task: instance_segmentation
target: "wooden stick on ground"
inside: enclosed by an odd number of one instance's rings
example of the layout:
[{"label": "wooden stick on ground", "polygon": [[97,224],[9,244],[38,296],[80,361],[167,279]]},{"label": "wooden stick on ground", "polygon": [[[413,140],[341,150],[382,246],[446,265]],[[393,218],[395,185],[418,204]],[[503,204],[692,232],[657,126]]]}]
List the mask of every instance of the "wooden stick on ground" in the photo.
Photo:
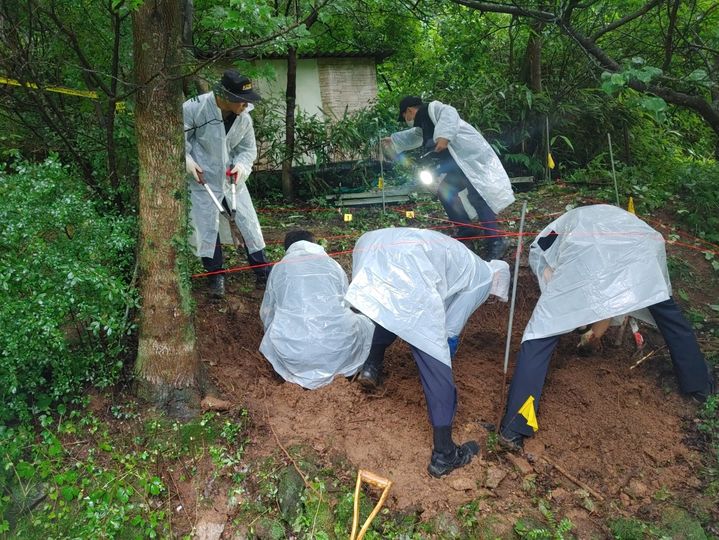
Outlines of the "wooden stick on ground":
[{"label": "wooden stick on ground", "polygon": [[563,475],[572,482],[584,489],[590,494],[597,499],[604,502],[604,497],[599,493],[585,483],[573,476],[560,466],[544,456],[541,456],[541,459],[551,466]]},{"label": "wooden stick on ground", "polygon": [[289,453],[280,441],[268,417],[267,422],[273,434],[277,444],[286,456],[290,461],[296,470],[303,480],[307,488],[313,491],[316,491],[314,487],[310,484],[305,476]]},{"label": "wooden stick on ground", "polygon": [[[316,492],[315,488],[310,484],[305,476],[289,453],[286,449],[282,444],[269,419],[269,411],[265,405],[265,418],[268,425],[274,437],[277,444],[286,456],[290,461],[302,479],[307,488],[315,492]],[[266,388],[264,394],[264,398],[266,403]]]},{"label": "wooden stick on ground", "polygon": [[632,370],[647,360],[658,352],[666,348],[666,345],[663,345],[641,358],[628,369]]}]

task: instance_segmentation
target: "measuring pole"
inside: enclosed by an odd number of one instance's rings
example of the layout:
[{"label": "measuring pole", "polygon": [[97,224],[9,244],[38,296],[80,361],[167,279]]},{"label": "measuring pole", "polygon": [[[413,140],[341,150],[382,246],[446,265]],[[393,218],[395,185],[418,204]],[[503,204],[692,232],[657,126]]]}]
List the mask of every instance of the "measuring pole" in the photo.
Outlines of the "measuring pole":
[{"label": "measuring pole", "polygon": [[382,140],[381,135],[378,140],[379,146],[380,175],[381,183],[382,198],[382,202],[383,214],[384,214],[386,209],[385,194],[385,184],[383,166],[383,159],[384,157],[382,147]]},{"label": "measuring pole", "polygon": [[548,114],[545,118],[545,145],[546,149],[545,156],[545,172],[546,170],[545,179],[547,182],[551,180],[551,170],[549,166],[550,145],[549,134],[549,125]]},{"label": "measuring pole", "polygon": [[616,175],[615,170],[615,166],[613,156],[611,137],[610,133],[607,133],[610,159],[615,190],[616,204],[620,206],[617,183]]},{"label": "measuring pole", "polygon": [[506,391],[506,380],[508,368],[510,348],[516,297],[520,257],[521,259],[523,229],[527,204],[525,200],[522,206],[517,248],[515,256],[515,261],[511,300],[508,326],[506,342],[504,359],[503,376],[501,392],[500,407],[498,413],[496,425],[499,433],[502,415],[505,407]]},{"label": "measuring pole", "polygon": [[381,133],[379,129],[379,119],[375,117],[375,122],[377,123],[378,143],[378,156],[380,163],[380,179],[382,196],[382,200],[383,216],[386,210],[385,195],[385,185],[383,167],[383,160],[384,156],[382,146],[382,138]]},{"label": "measuring pole", "polygon": [[522,236],[527,204],[525,200],[522,206],[517,249],[515,256],[515,261],[513,281],[509,319],[506,343],[504,361],[504,367],[503,372],[506,379],[508,367],[509,355],[515,305],[520,260],[522,248]]}]

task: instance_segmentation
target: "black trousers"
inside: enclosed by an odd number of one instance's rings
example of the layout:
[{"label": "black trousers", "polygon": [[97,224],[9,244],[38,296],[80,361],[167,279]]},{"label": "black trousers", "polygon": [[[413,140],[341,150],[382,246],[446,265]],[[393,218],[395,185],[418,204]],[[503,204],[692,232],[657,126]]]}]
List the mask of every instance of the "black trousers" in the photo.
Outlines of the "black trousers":
[{"label": "black trousers", "polygon": [[[437,195],[449,219],[457,224],[457,238],[468,238],[482,236],[490,236],[487,240],[488,247],[501,240],[498,236],[503,234],[496,219],[496,215],[462,172],[458,169],[448,172],[438,188]],[[480,222],[481,227],[473,227],[472,222],[463,205],[459,195],[466,188],[469,202],[477,212],[477,217]]]},{"label": "black trousers", "polygon": [[[223,251],[221,246],[219,234],[218,235],[216,241],[213,257],[201,257],[204,269],[208,272],[213,272],[223,269],[224,261]],[[250,253],[246,250],[247,259],[249,264],[253,266],[261,265],[265,265],[268,263],[263,249],[254,253]],[[269,274],[271,266],[261,266],[253,269],[256,276],[263,276],[266,278]]]},{"label": "black trousers", "polygon": [[[683,393],[690,393],[704,390],[709,386],[711,374],[707,364],[700,350],[693,330],[673,299],[673,298],[648,307],[668,347],[673,365],[678,378],[680,388]],[[501,425],[502,432],[508,436],[518,434],[529,436],[533,434],[533,430],[518,412],[530,395],[534,397],[535,414],[538,410],[540,399],[551,357],[559,339],[559,335],[522,342],[509,392],[507,406]]]},{"label": "black trousers", "polygon": [[[457,407],[457,393],[453,378],[452,369],[435,358],[411,345],[410,346],[412,354],[418,368],[427,406],[430,423],[434,428],[451,426]],[[368,361],[382,365],[386,348],[394,342],[397,336],[381,326],[375,323],[375,327]]]}]

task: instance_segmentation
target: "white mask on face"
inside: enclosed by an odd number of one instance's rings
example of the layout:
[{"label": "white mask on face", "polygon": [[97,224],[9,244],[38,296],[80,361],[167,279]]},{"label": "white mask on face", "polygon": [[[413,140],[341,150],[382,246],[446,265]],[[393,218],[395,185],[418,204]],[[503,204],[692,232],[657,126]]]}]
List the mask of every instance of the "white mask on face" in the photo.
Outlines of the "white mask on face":
[{"label": "white mask on face", "polygon": [[413,127],[414,125],[414,119],[410,119],[412,120],[406,120],[406,125],[409,127]]}]

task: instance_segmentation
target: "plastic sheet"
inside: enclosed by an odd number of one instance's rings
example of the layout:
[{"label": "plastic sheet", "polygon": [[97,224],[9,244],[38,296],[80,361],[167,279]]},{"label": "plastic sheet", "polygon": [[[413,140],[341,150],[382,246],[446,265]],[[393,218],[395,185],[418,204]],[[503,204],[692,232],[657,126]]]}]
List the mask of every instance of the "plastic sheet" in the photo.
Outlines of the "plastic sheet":
[{"label": "plastic sheet", "polygon": [[448,339],[459,335],[469,317],[489,296],[495,272],[506,273],[505,279],[499,280],[508,283],[509,267],[499,260],[494,268],[477,256],[458,241],[436,231],[407,228],[391,228],[367,232],[359,238],[353,253],[353,278],[345,298],[352,305],[380,325],[427,354],[451,367]]},{"label": "plastic sheet", "polygon": [[[498,213],[515,201],[509,178],[498,157],[490,145],[475,128],[460,118],[455,108],[437,101],[431,101],[428,110],[430,118],[435,125],[434,138],[442,137],[449,140],[448,150],[464,174],[493,211]],[[422,132],[420,128],[412,128],[392,134],[391,138],[398,153],[422,146]]]},{"label": "plastic sheet", "polygon": [[339,264],[327,255],[320,245],[300,240],[291,245],[282,261],[274,267],[269,277],[259,313],[266,331],[259,349],[284,379],[310,389],[314,389],[330,383],[336,375],[351,376],[362,366],[369,352],[374,326],[369,319],[351,311],[343,299],[348,286],[347,276]]},{"label": "plastic sheet", "polygon": [[662,235],[632,214],[614,206],[594,205],[573,209],[546,226],[530,246],[529,263],[539,282],[541,295],[523,335],[523,341],[562,334],[584,325],[611,318],[629,315],[654,323],[645,307],[666,300],[671,296],[671,287],[666,264],[665,244]]}]

